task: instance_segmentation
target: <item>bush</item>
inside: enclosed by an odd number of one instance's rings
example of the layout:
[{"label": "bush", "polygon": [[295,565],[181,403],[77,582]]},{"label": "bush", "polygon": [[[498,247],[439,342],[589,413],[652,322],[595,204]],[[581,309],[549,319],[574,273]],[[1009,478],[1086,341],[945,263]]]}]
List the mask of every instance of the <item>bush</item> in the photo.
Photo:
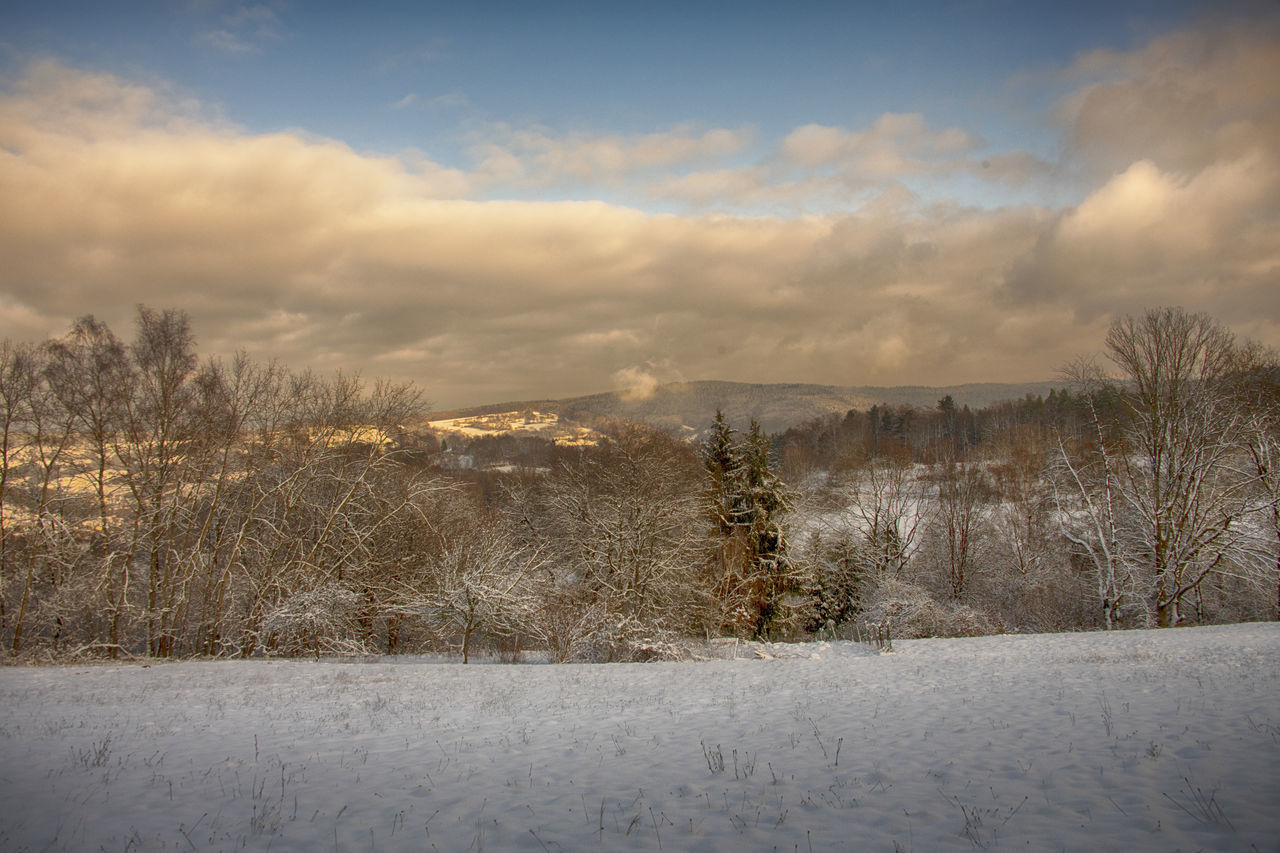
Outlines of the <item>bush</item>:
[{"label": "bush", "polygon": [[865,628],[876,626],[887,628],[891,637],[904,639],[934,637],[977,636],[1002,632],[1002,625],[969,607],[955,603],[937,601],[921,586],[889,577],[873,591],[859,622]]}]

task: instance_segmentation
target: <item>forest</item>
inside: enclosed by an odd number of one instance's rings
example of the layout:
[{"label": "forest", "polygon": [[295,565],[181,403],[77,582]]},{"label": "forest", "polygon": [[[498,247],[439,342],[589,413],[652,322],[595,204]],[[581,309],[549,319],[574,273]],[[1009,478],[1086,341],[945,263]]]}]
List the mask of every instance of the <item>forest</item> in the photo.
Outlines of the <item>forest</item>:
[{"label": "forest", "polygon": [[[1275,352],[1239,338],[1209,316],[1162,307],[1113,323],[1102,352],[1063,367],[1061,390],[972,410],[945,396],[934,409],[882,406],[819,418],[775,435],[716,416],[694,442],[623,420],[598,424],[599,445],[563,447],[535,438],[482,438],[448,450],[419,424],[426,405],[418,388],[341,373],[325,376],[238,356],[200,359],[186,313],[140,307],[128,342],[90,315],[46,342],[0,341],[0,639],[9,661],[433,653],[516,661],[531,653],[553,662],[696,658],[713,638],[885,638],[1108,629],[1277,619],[1280,614],[1280,374]],[[467,467],[445,464],[462,453],[476,463]]]}]

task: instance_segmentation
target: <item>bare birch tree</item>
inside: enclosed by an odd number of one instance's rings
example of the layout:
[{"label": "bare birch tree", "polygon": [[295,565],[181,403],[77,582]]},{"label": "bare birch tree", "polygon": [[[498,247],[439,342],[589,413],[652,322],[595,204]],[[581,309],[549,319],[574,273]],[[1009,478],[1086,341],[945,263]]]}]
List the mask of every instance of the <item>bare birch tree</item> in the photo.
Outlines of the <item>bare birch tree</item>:
[{"label": "bare birch tree", "polygon": [[11,578],[16,567],[10,540],[13,530],[10,520],[12,513],[10,501],[11,480],[10,475],[20,464],[27,430],[30,426],[33,397],[40,380],[40,365],[35,347],[5,339],[0,344],[0,462],[4,466],[0,471],[0,644],[7,640],[11,615],[9,600],[11,589]]},{"label": "bare birch tree", "polygon": [[1102,469],[1101,489],[1088,490],[1080,468],[1070,469],[1095,528],[1091,543],[1094,564],[1105,570],[1099,576],[1115,580],[1099,588],[1109,602],[1116,599],[1123,568],[1147,587],[1151,609],[1159,626],[1171,626],[1188,617],[1188,601],[1202,617],[1202,585],[1209,577],[1229,577],[1255,584],[1268,570],[1269,556],[1248,521],[1274,505],[1248,449],[1248,408],[1241,406],[1233,390],[1243,348],[1229,331],[1207,316],[1165,307],[1116,321],[1107,335],[1107,356],[1120,371],[1120,382],[1109,389],[1124,406],[1119,448],[1100,439],[1092,452]]},{"label": "bare birch tree", "polygon": [[1097,603],[1101,610],[1104,625],[1108,630],[1117,627],[1122,616],[1145,608],[1145,598],[1130,558],[1130,548],[1122,541],[1124,500],[1117,459],[1122,452],[1108,434],[1099,411],[1098,395],[1115,393],[1094,363],[1082,360],[1068,368],[1067,375],[1082,391],[1091,416],[1092,444],[1085,448],[1071,448],[1061,431],[1057,438],[1059,453],[1053,483],[1060,533],[1089,561]]}]

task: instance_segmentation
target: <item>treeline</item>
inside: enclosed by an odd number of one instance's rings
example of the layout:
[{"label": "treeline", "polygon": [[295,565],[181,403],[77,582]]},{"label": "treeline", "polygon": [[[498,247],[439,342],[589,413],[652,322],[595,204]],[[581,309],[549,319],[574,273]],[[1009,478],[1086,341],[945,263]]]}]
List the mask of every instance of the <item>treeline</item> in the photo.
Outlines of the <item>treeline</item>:
[{"label": "treeline", "polygon": [[786,475],[807,498],[803,524],[795,533],[815,576],[819,617],[836,627],[852,619],[889,624],[901,635],[1160,625],[1276,618],[1280,613],[1280,381],[1275,354],[1234,336],[1208,316],[1161,308],[1115,323],[1107,338],[1104,360],[1082,360],[1066,370],[1069,386],[1049,394],[971,411],[945,397],[932,412],[884,407],[811,422],[781,435],[776,448]]},{"label": "treeline", "polygon": [[397,442],[397,427],[419,403],[414,389],[340,375],[324,378],[246,359],[198,361],[188,320],[181,312],[138,309],[136,338],[126,345],[104,324],[85,316],[64,336],[39,345],[0,343],[0,608],[5,646],[14,653],[30,647],[159,657],[238,654],[342,645],[367,616],[367,586],[394,570],[402,556],[388,549],[431,489],[421,476],[405,476],[386,451]]},{"label": "treeline", "polygon": [[773,438],[775,450],[788,481],[801,482],[814,471],[833,471],[868,458],[892,456],[930,465],[942,459],[984,452],[1020,432],[1063,434],[1075,442],[1085,438],[1094,407],[1103,406],[1102,417],[1113,422],[1119,414],[1119,397],[1102,398],[1075,391],[1065,382],[1063,388],[1050,390],[1049,395],[1027,395],[1024,399],[1001,402],[976,410],[957,404],[949,395],[938,401],[936,409],[924,410],[908,405],[876,404],[866,411],[854,410],[818,418],[790,428]]},{"label": "treeline", "polygon": [[[142,307],[129,343],[89,316],[62,336],[37,344],[0,342],[0,643],[12,654],[176,657],[428,652],[518,654],[535,649],[555,661],[678,658],[714,636],[794,638],[888,630],[893,636],[1087,628],[1275,617],[1280,585],[1280,487],[1274,462],[1280,435],[1280,395],[1273,355],[1236,339],[1208,318],[1167,309],[1116,324],[1107,343],[1115,377],[1082,362],[1063,391],[971,411],[944,398],[935,411],[880,407],[816,421],[771,438],[754,425],[740,434],[718,417],[703,440],[693,445],[636,424],[608,423],[599,447],[561,447],[533,438],[484,439],[443,452],[439,441],[411,427],[423,404],[416,388],[344,375],[320,376],[240,357],[200,361],[186,315]],[[470,470],[446,463],[463,452],[477,464]]]},{"label": "treeline", "polygon": [[[623,660],[677,656],[692,637],[768,631],[752,574],[768,559],[755,552],[740,557],[719,547],[707,469],[695,448],[651,429],[615,422],[599,447],[569,448],[515,441],[522,458],[495,471],[448,471],[438,441],[405,427],[423,407],[417,389],[338,374],[326,377],[238,357],[200,362],[186,314],[142,308],[128,344],[94,317],[81,318],[66,335],[37,344],[0,343],[0,640],[10,653],[169,657],[456,651],[467,661],[476,645],[511,654],[534,647],[555,660]],[[724,489],[737,482],[737,463],[721,478]],[[728,537],[755,518],[727,521]]]}]

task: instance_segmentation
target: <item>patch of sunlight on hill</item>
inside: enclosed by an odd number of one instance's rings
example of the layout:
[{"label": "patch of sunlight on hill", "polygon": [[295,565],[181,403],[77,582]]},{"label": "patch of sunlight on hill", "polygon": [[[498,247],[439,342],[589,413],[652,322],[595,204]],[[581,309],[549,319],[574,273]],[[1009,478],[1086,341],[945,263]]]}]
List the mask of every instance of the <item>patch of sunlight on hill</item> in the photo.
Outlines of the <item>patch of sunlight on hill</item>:
[{"label": "patch of sunlight on hill", "polygon": [[429,421],[426,425],[427,430],[445,435],[461,435],[471,439],[489,436],[539,436],[561,446],[591,446],[599,443],[600,434],[589,428],[570,424],[561,420],[558,413],[525,410],[494,413]]}]

